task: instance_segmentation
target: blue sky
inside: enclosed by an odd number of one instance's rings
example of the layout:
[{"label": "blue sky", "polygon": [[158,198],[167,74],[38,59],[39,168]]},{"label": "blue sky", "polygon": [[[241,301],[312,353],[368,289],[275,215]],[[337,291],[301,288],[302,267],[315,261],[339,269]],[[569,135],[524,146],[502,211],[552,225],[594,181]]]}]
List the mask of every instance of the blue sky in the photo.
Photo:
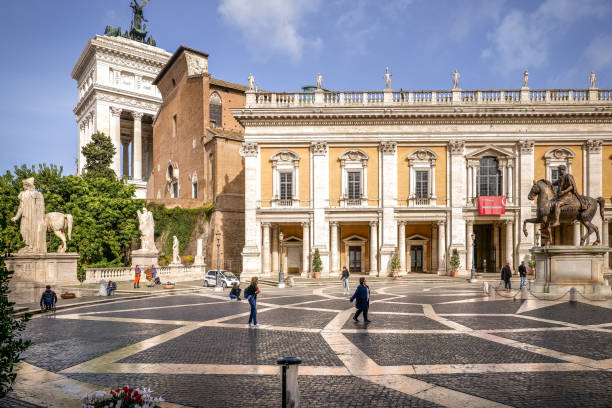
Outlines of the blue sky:
[{"label": "blue sky", "polygon": [[[258,88],[283,91],[297,91],[301,85],[313,83],[317,72],[323,74],[323,87],[340,90],[375,90],[384,88],[383,70],[389,65],[394,89],[450,89],[450,72],[457,68],[461,75],[459,86],[464,89],[515,89],[521,86],[523,69],[528,69],[530,88],[587,88],[589,71],[596,71],[599,88],[612,88],[612,0],[545,0],[541,1],[499,0],[448,1],[444,0],[292,0],[150,0],[144,11],[148,26],[159,46],[172,52],[181,44],[210,53],[209,69],[214,77],[245,84],[249,72],[253,72]],[[4,62],[0,66],[0,76],[3,80],[0,107],[1,131],[0,172],[21,164],[54,163],[63,165],[65,174],[74,172],[77,153],[77,128],[72,110],[77,100],[76,83],[70,77],[70,72],[88,39],[96,34],[102,34],[106,25],[129,27],[131,15],[128,0],[71,1],[66,0],[38,1],[4,1],[0,15],[0,47]]]}]

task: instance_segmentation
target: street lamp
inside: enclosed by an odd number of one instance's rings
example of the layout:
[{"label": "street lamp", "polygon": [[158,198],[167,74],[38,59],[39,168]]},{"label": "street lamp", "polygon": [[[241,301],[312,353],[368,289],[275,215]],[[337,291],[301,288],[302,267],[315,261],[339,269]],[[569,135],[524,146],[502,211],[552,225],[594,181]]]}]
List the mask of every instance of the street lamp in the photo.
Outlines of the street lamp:
[{"label": "street lamp", "polygon": [[280,251],[280,265],[278,285],[279,288],[284,288],[284,281],[283,260],[283,235],[282,230],[280,233],[279,231]]},{"label": "street lamp", "polygon": [[470,237],[472,241],[472,250],[473,254],[472,255],[471,276],[471,282],[474,282],[476,278],[476,250],[475,251],[476,245],[476,234],[472,232],[470,235]]},{"label": "street lamp", "polygon": [[217,243],[217,262],[216,277],[216,281],[215,290],[217,291],[222,290],[221,286],[220,285],[220,245],[221,233],[217,231],[216,235]]}]

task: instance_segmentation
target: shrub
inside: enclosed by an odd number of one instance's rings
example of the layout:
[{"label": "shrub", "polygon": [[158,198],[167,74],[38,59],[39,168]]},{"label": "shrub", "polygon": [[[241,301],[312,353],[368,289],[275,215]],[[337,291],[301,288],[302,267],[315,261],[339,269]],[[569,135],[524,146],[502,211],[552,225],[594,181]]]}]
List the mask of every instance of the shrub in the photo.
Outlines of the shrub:
[{"label": "shrub", "polygon": [[320,249],[316,248],[313,257],[312,264],[312,268],[313,272],[317,272],[318,273],[322,271],[322,262],[320,256],[319,250]]},{"label": "shrub", "polygon": [[454,248],[449,262],[452,270],[456,272],[459,268],[461,264],[459,254],[456,248]]}]

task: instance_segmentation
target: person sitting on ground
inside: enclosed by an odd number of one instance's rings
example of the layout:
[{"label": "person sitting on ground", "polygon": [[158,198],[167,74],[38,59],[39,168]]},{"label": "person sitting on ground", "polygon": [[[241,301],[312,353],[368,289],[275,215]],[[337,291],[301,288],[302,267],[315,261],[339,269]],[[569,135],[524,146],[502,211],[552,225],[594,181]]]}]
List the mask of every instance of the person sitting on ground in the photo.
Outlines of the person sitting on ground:
[{"label": "person sitting on ground", "polygon": [[[162,283],[161,282],[157,276],[157,271],[155,265],[151,265],[152,274],[152,278],[155,283],[155,284],[159,284]],[[158,283],[159,281],[160,283]]]},{"label": "person sitting on ground", "polygon": [[117,290],[116,289],[116,283],[112,281],[109,280],[107,287],[107,296],[111,296],[113,291]]},{"label": "person sitting on ground", "polygon": [[233,285],[233,286],[229,295],[230,299],[236,299],[239,301],[241,300],[240,295],[242,290],[239,287],[239,283],[237,282],[236,281]]},{"label": "person sitting on ground", "polygon": [[46,285],[46,289],[42,294],[40,301],[40,305],[41,309],[45,306],[45,310],[50,310],[57,301],[57,297],[55,292],[52,290],[50,285]]}]

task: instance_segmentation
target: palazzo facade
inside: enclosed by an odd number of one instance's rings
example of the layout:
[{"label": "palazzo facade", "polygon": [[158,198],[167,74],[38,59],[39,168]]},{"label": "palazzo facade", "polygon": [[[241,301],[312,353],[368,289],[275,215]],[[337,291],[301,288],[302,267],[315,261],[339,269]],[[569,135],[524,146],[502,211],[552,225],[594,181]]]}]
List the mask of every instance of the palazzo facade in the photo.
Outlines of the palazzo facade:
[{"label": "palazzo facade", "polygon": [[74,110],[79,130],[78,145],[79,150],[77,172],[81,175],[86,162],[81,148],[91,141],[91,134],[101,132],[110,137],[116,149],[112,167],[118,177],[127,179],[129,183],[136,185],[136,198],[145,198],[148,178],[153,169],[153,123],[162,102],[161,94],[153,82],[156,77],[168,61],[171,54],[160,48],[125,38],[97,35],[89,40],[73,69],[71,75],[77,82],[78,94],[78,102]]},{"label": "palazzo facade", "polygon": [[[254,275],[277,278],[281,264],[286,274],[310,275],[313,253],[317,248],[323,263],[322,276],[337,276],[344,265],[356,274],[385,275],[391,273],[391,259],[397,250],[403,272],[449,273],[449,257],[456,248],[461,260],[459,275],[468,275],[473,265],[478,271],[497,272],[506,261],[515,271],[521,260],[527,260],[537,238],[533,224],[527,224],[525,236],[522,222],[535,216],[536,203],[527,199],[534,180],[558,178],[558,166],[566,164],[582,194],[605,198],[605,218],[595,217],[605,246],[609,246],[609,225],[612,214],[612,91],[593,88],[582,90],[532,90],[526,87],[510,91],[411,91],[331,92],[319,88],[305,93],[270,93],[247,90],[245,108],[230,110],[244,128],[244,143],[241,150],[245,166],[245,226],[242,280]],[[479,215],[479,196],[494,196],[506,205],[504,215]],[[554,229],[558,244],[579,244],[580,224],[573,224]]]}]

